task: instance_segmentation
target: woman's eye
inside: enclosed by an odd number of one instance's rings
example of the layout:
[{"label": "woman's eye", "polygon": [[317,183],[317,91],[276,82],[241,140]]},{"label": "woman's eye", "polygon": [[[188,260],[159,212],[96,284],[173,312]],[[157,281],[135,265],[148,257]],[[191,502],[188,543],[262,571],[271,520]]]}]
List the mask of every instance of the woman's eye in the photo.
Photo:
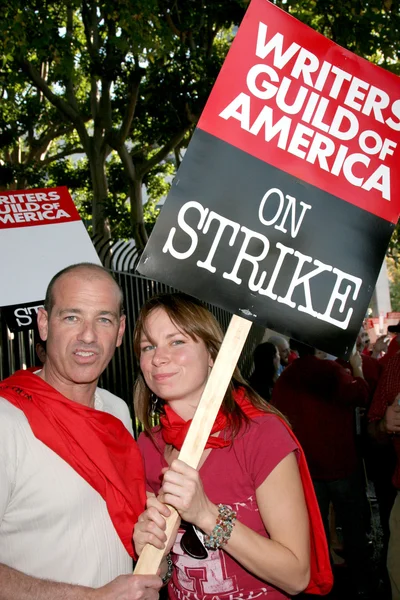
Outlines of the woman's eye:
[{"label": "woman's eye", "polygon": [[172,343],[173,346],[180,345],[185,343],[185,341],[183,340],[177,339],[179,340],[174,340]]},{"label": "woman's eye", "polygon": [[141,349],[141,352],[147,352],[155,348],[153,347],[155,346],[149,345],[145,346],[144,345]]}]

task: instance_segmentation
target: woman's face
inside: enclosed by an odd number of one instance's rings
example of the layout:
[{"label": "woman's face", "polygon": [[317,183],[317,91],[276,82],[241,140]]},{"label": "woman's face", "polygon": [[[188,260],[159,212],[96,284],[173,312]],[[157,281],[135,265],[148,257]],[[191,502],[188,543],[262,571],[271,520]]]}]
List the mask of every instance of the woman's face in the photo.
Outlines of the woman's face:
[{"label": "woman's face", "polygon": [[156,396],[169,403],[174,410],[183,416],[187,410],[181,406],[183,401],[190,407],[196,408],[203,392],[213,362],[204,342],[200,339],[194,340],[189,336],[179,330],[162,308],[151,311],[145,322],[148,338],[143,331],[140,343],[140,366],[147,385]]}]

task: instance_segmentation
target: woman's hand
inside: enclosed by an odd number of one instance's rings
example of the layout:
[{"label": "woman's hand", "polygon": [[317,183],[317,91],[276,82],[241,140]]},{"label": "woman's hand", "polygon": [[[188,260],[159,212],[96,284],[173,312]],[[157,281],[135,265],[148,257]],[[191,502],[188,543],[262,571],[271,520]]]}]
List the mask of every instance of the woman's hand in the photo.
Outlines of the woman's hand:
[{"label": "woman's hand", "polygon": [[161,550],[166,547],[167,537],[165,532],[166,528],[166,523],[165,519],[171,514],[169,508],[154,496],[150,496],[147,500],[146,509],[139,517],[134,529],[133,539],[137,556],[141,554],[143,547],[147,544],[151,544]]},{"label": "woman's hand", "polygon": [[163,469],[164,478],[160,494],[164,502],[174,507],[178,512],[183,520],[193,524],[202,529],[205,533],[210,534],[214,527],[218,516],[218,509],[216,505],[211,502],[205,494],[201,480],[198,471],[190,467],[185,463],[177,459],[175,459],[168,468]]}]

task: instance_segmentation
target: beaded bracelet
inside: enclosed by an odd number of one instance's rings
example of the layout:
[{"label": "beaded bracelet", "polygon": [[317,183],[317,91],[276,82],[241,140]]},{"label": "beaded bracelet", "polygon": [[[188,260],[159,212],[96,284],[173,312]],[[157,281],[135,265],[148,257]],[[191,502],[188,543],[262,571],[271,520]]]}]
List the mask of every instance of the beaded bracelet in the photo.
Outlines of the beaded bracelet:
[{"label": "beaded bracelet", "polygon": [[236,512],[230,509],[228,505],[218,504],[218,515],[215,527],[209,535],[205,535],[203,544],[207,549],[214,550],[222,548],[228,541],[231,535],[236,518]]},{"label": "beaded bracelet", "polygon": [[173,570],[173,563],[170,552],[166,555],[167,569],[167,570],[165,574],[162,578],[162,584],[163,586],[167,584],[171,578]]}]

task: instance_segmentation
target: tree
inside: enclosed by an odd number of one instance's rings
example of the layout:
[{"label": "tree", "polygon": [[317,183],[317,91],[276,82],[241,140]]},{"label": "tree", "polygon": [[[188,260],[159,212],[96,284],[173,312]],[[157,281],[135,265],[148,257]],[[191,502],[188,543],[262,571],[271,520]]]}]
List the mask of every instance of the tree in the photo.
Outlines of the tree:
[{"label": "tree", "polygon": [[57,112],[37,90],[32,85],[25,82],[19,73],[14,73],[6,68],[0,74],[0,186],[12,189],[25,189],[30,187],[43,185],[49,165],[71,154],[82,151],[71,124],[61,120]]},{"label": "tree", "polygon": [[[31,0],[24,2],[7,0],[0,8],[2,27],[0,34],[0,46],[12,69],[26,77],[57,110],[64,120],[72,124],[79,137],[80,143],[88,159],[93,193],[92,214],[93,232],[98,235],[109,235],[105,208],[110,199],[106,170],[106,162],[113,149],[118,153],[126,175],[131,205],[131,228],[138,247],[143,247],[147,239],[141,201],[141,188],[144,177],[177,146],[181,144],[198,116],[193,114],[188,96],[192,82],[178,77],[179,70],[195,54],[198,64],[201,52],[209,61],[213,42],[219,30],[206,16],[216,17],[226,13],[222,9],[224,2],[198,4],[188,0],[180,4],[154,0],[132,0],[129,4],[124,0],[70,0],[47,3]],[[147,89],[155,88],[153,76],[160,78],[160,73],[151,68],[176,64],[175,79],[179,88],[167,88],[170,84],[168,76],[156,95],[167,103],[172,98],[181,104],[168,113],[175,118],[164,122],[163,136],[154,136],[145,143],[137,138],[141,131],[157,133],[157,126],[152,130],[148,123],[158,124],[163,120],[142,105],[141,114],[148,124],[133,124],[139,99],[144,105],[150,97],[145,94],[140,97],[140,86],[147,72],[146,83]],[[194,32],[186,26],[196,24],[203,45],[196,47]],[[177,30],[176,23],[181,24],[183,14],[186,18],[185,27]],[[240,2],[227,2],[236,9]],[[219,22],[224,25],[227,19],[225,15]],[[41,72],[46,65],[47,79]]]}]

